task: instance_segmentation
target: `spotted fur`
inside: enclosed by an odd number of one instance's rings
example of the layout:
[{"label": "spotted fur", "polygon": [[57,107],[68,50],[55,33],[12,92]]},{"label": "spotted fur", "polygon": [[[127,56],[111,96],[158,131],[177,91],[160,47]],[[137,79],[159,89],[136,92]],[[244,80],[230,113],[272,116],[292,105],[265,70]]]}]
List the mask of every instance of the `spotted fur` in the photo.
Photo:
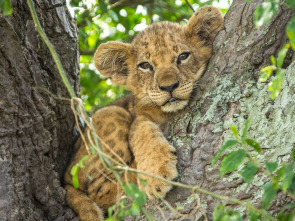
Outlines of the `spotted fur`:
[{"label": "spotted fur", "polygon": [[[190,100],[195,83],[204,71],[212,53],[212,44],[216,34],[223,28],[223,20],[219,10],[211,6],[206,6],[199,9],[191,18],[185,27],[171,22],[162,22],[153,24],[138,35],[131,44],[116,42],[110,42],[100,45],[95,54],[94,59],[95,66],[101,74],[111,79],[115,84],[123,85],[132,92],[109,106],[98,110],[92,117],[97,133],[100,138],[105,153],[115,158],[114,152],[127,164],[133,167],[171,180],[177,177],[175,148],[169,144],[159,128],[172,116],[187,106]],[[76,145],[76,151],[65,174],[65,187],[67,191],[66,198],[69,206],[75,210],[83,221],[103,220],[104,214],[109,206],[115,203],[122,191],[112,174],[105,170],[97,156],[91,156],[88,161],[89,165],[79,172],[79,179],[80,185],[78,189],[73,188],[70,173],[71,169],[87,152],[84,144],[78,141]],[[171,185],[150,177],[142,176],[148,182],[147,186],[142,186],[140,182],[138,184],[147,194],[151,199],[158,195],[163,197],[171,189]],[[135,177],[129,177],[129,182],[135,182]],[[91,180],[86,176],[86,172],[93,178]]]}]

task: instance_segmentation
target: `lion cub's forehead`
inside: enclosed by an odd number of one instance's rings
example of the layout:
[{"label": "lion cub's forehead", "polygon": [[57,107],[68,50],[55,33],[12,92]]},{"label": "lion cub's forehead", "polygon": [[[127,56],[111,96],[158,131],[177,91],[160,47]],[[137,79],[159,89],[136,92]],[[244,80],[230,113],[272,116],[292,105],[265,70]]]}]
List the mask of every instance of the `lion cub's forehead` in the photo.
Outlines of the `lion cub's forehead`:
[{"label": "lion cub's forehead", "polygon": [[136,36],[132,43],[138,53],[142,55],[144,54],[148,59],[150,55],[151,56],[164,56],[170,53],[179,53],[180,49],[183,44],[185,40],[185,36],[184,32],[183,27],[175,23],[169,22],[160,22],[152,25]]}]

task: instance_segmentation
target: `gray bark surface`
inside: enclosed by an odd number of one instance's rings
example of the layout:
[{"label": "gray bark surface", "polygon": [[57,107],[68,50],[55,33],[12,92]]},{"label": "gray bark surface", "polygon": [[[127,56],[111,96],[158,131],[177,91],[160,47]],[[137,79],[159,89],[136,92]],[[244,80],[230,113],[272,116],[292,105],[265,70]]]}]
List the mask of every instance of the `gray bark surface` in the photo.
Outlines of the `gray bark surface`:
[{"label": "gray bark surface", "polygon": [[[249,137],[256,140],[262,145],[264,158],[257,158],[262,162],[270,161],[287,162],[295,142],[294,130],[295,126],[295,102],[294,98],[295,86],[295,65],[293,53],[289,53],[284,65],[287,69],[284,85],[281,93],[275,101],[271,101],[267,83],[260,83],[258,79],[262,68],[270,64],[270,56],[276,54],[286,42],[287,38],[285,29],[286,25],[294,13],[285,7],[280,7],[279,11],[272,19],[269,24],[265,25],[259,30],[255,29],[253,13],[256,7],[264,1],[259,0],[248,3],[244,0],[234,0],[225,17],[225,29],[218,34],[214,44],[214,54],[210,61],[206,72],[198,83],[196,100],[188,112],[166,127],[166,134],[171,144],[177,148],[179,177],[179,182],[191,185],[197,185],[212,192],[242,200],[246,200],[260,208],[264,184],[269,181],[263,176],[256,176],[250,186],[246,184],[238,173],[230,173],[221,179],[219,174],[220,160],[212,169],[211,162],[225,140],[234,138],[229,129],[230,125],[237,125],[240,132],[247,118],[252,116],[252,121],[249,133]],[[191,214],[186,217],[175,216],[162,202],[151,202],[147,208],[154,213],[157,220],[203,220],[204,218],[198,209],[196,213],[192,212],[197,206],[197,196],[200,197],[200,203],[209,220],[211,220],[215,204],[220,203],[231,204],[227,202],[221,202],[203,194],[193,195],[190,190],[176,187],[167,195],[166,200],[174,207],[184,207],[180,212],[184,214]],[[268,211],[275,213],[291,200],[280,193]],[[245,208],[232,204],[233,208],[245,213]]]},{"label": "gray bark surface", "polygon": [[[64,197],[65,191],[61,186],[61,179],[74,139],[73,133],[74,119],[70,106],[70,102],[62,100],[57,100],[52,96],[38,87],[45,88],[57,96],[69,98],[68,92],[62,82],[50,53],[46,46],[36,32],[30,12],[25,0],[13,0],[12,4],[14,12],[12,16],[0,16],[0,217],[0,221],[11,220],[71,220],[75,215],[71,210],[67,208]],[[34,1],[39,19],[51,42],[55,45],[69,79],[76,92],[80,91],[78,78],[79,68],[77,29],[74,21],[69,14],[64,1],[60,0],[50,0],[46,1]]]}]

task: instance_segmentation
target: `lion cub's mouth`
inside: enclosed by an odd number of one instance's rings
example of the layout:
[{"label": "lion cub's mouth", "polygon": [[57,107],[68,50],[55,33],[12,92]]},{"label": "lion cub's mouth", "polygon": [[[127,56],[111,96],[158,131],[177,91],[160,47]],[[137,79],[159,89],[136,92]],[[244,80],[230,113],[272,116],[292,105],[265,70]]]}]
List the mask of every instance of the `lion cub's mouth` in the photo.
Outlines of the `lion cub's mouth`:
[{"label": "lion cub's mouth", "polygon": [[171,97],[161,106],[161,110],[165,112],[175,112],[182,109],[188,104],[188,100],[181,99],[173,97]]},{"label": "lion cub's mouth", "polygon": [[180,101],[183,99],[174,98],[176,97],[172,97],[168,99],[167,100],[162,106],[164,106],[169,103],[178,102],[176,101]]}]

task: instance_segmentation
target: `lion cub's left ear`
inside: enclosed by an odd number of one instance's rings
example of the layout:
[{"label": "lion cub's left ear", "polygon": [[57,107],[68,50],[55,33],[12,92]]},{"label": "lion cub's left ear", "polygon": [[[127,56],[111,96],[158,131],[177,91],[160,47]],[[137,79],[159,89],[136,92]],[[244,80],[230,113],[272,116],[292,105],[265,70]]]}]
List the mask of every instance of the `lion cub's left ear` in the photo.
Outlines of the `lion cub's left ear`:
[{"label": "lion cub's left ear", "polygon": [[113,83],[118,85],[122,85],[126,84],[126,82],[129,70],[128,69],[128,60],[132,55],[132,46],[129,44],[114,41],[110,41],[110,42],[102,44],[99,46],[94,55],[94,62],[95,66],[102,75],[111,79]]},{"label": "lion cub's left ear", "polygon": [[213,6],[204,6],[196,11],[195,13],[190,19],[188,23],[185,27],[185,33],[188,38],[192,38],[197,37],[197,41],[202,41],[204,45],[210,45],[213,43],[214,39],[219,31],[223,29],[223,18],[220,11],[216,8]]}]

